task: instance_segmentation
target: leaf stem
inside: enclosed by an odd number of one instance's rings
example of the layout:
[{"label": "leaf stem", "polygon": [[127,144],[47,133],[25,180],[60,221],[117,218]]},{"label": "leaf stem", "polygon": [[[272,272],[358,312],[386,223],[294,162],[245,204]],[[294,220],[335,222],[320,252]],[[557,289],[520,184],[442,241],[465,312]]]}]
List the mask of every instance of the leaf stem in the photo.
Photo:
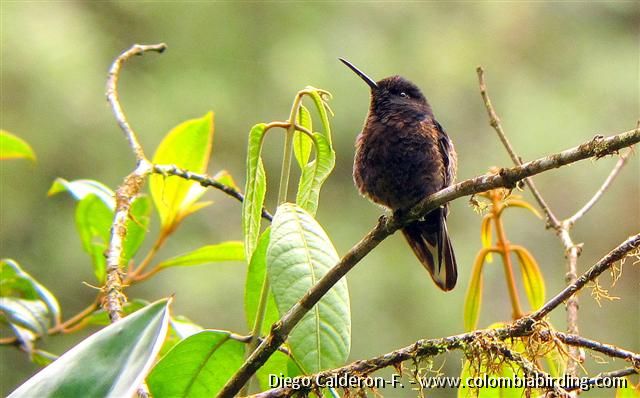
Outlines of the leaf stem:
[{"label": "leaf stem", "polygon": [[499,216],[501,208],[503,205],[500,201],[499,195],[495,193],[490,196],[493,202],[493,208],[496,215],[493,219],[495,223],[496,229],[497,244],[502,258],[508,290],[513,311],[512,316],[515,321],[523,316],[523,314],[518,294],[510,256],[510,245],[507,239],[503,224],[500,216]]}]

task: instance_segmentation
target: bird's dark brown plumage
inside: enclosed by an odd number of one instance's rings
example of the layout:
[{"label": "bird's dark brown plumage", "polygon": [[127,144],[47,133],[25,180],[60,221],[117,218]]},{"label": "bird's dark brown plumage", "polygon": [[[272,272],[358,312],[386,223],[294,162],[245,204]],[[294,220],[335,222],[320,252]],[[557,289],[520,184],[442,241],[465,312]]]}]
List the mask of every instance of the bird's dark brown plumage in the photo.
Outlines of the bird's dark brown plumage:
[{"label": "bird's dark brown plumage", "polygon": [[[456,166],[456,154],[452,143],[441,125],[437,122],[425,97],[416,85],[397,75],[375,82],[348,62],[340,59],[371,86],[371,103],[363,130],[357,139],[353,173],[355,183],[360,193],[376,203],[395,211],[408,209],[427,196],[451,184],[455,178]],[[408,224],[402,231],[417,257],[429,272],[436,284],[443,290],[451,290],[455,285],[457,278],[456,262],[446,226],[447,206],[431,211],[424,219]]]}]

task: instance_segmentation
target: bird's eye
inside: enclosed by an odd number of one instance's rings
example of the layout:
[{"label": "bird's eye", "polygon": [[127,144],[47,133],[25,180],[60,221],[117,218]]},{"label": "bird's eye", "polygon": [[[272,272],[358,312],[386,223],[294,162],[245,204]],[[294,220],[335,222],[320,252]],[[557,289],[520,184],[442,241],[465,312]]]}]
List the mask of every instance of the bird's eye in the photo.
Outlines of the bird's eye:
[{"label": "bird's eye", "polygon": [[404,93],[406,92],[402,92],[398,95],[400,95],[400,97],[407,98],[409,97],[408,94]]}]

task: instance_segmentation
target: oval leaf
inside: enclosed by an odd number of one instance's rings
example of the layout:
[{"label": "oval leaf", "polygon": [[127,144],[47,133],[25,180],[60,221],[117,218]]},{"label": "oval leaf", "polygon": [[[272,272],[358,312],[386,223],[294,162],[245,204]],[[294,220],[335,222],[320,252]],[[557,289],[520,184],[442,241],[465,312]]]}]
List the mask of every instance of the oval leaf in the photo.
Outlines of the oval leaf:
[{"label": "oval leaf", "polygon": [[483,279],[482,273],[485,260],[491,252],[491,250],[487,248],[482,248],[476,257],[471,272],[471,277],[465,297],[463,318],[465,331],[470,331],[476,328],[480,312],[482,299]]},{"label": "oval leaf", "polygon": [[61,192],[68,192],[71,196],[77,200],[81,200],[91,194],[98,196],[111,210],[115,209],[115,195],[113,191],[105,185],[95,180],[83,179],[71,181],[61,178],[56,178],[47,193],[49,197]]},{"label": "oval leaf", "polygon": [[0,160],[25,158],[34,162],[36,159],[34,151],[28,143],[22,139],[4,130],[0,130]]},{"label": "oval leaf", "polygon": [[143,242],[148,230],[148,226],[150,221],[151,205],[149,198],[146,196],[139,196],[134,199],[130,208],[130,214],[127,223],[127,233],[125,238],[124,251],[124,263],[126,264],[130,259],[134,257]]},{"label": "oval leaf", "polygon": [[155,366],[147,379],[147,383],[154,398],[172,397],[213,397],[240,367],[244,360],[244,343],[229,339],[229,332],[210,330],[206,330],[188,337],[173,347]]},{"label": "oval leaf", "polygon": [[28,330],[39,336],[45,335],[50,324],[47,314],[47,309],[43,302],[38,300],[28,300],[11,297],[0,297],[0,315],[4,317],[9,324],[13,324]]},{"label": "oval leaf", "polygon": [[[308,163],[312,148],[313,148],[313,140],[306,134],[297,130],[294,132],[293,147],[295,157],[301,169]],[[303,105],[301,105],[299,110],[297,123],[310,132],[312,132],[312,118],[307,108]]]},{"label": "oval leaf", "polygon": [[133,395],[150,368],[161,346],[166,334],[169,317],[168,306],[171,300],[165,299],[152,304],[141,310],[101,330],[81,342],[23,384],[10,395],[11,398],[24,397],[129,397]]},{"label": "oval leaf", "polygon": [[5,297],[9,296],[21,298],[29,300],[41,300],[47,308],[50,315],[56,324],[60,323],[61,310],[58,302],[54,295],[47,289],[33,278],[27,272],[23,271],[15,261],[10,259],[4,259],[0,261],[0,296]]},{"label": "oval leaf", "polygon": [[528,250],[521,246],[513,245],[511,249],[516,253],[520,263],[522,272],[524,288],[532,311],[536,311],[544,305],[545,301],[545,286],[543,277],[540,269],[536,261]]},{"label": "oval leaf", "polygon": [[[171,164],[195,173],[205,173],[211,152],[214,132],[213,119],[213,113],[209,112],[204,117],[183,122],[170,131],[160,144],[152,160],[153,164]],[[154,203],[159,213],[163,230],[168,231],[173,229],[184,217],[186,212],[199,198],[204,192],[204,188],[198,183],[173,176],[167,177],[155,174],[150,177],[150,189]]]},{"label": "oval leaf", "polygon": [[245,191],[245,195],[242,207],[242,223],[245,245],[245,252],[246,258],[250,259],[256,246],[260,232],[261,220],[266,192],[266,177],[261,156],[262,142],[265,134],[266,124],[262,123],[254,126],[250,131],[247,152],[247,173]]},{"label": "oval leaf", "polygon": [[[332,138],[330,125],[327,111],[331,112],[331,111],[327,103],[318,90],[319,89],[309,86],[305,89],[309,90],[309,94],[314,102],[317,111],[320,116],[321,123],[323,127],[322,133],[327,140],[330,146],[332,145]],[[329,98],[331,97],[330,93],[326,92],[325,93]]]},{"label": "oval leaf", "polygon": [[319,196],[321,187],[335,166],[335,153],[331,147],[329,141],[322,135],[318,133],[314,133],[314,138],[316,146],[316,159],[306,165],[301,174],[296,201],[298,205],[313,215],[315,214],[318,206]]},{"label": "oval leaf", "polygon": [[[279,312],[284,314],[340,260],[337,253],[325,232],[309,213],[294,204],[285,203],[279,206],[272,224],[271,240],[267,252],[268,275]],[[306,373],[314,373],[324,369],[336,367],[344,363],[349,353],[351,330],[349,298],[346,279],[343,278],[308,312],[291,332],[288,341],[293,355]]]},{"label": "oval leaf", "polygon": [[188,266],[227,261],[244,261],[244,250],[243,243],[239,241],[230,241],[212,245],[208,245],[187,253],[171,258],[160,263],[157,267],[164,268],[178,266]]},{"label": "oval leaf", "polygon": [[89,194],[78,203],[75,216],[76,226],[79,233],[84,250],[91,256],[94,269],[94,273],[99,283],[104,283],[106,275],[106,262],[104,254],[110,239],[110,230],[114,215],[113,211],[97,196],[93,194]]}]

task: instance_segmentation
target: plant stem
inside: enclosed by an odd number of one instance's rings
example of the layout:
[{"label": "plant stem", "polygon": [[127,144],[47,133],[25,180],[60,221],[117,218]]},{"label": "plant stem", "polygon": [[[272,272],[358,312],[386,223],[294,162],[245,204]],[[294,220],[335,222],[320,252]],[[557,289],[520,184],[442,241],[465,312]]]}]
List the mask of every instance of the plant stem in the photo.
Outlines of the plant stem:
[{"label": "plant stem", "polygon": [[512,316],[514,320],[521,318],[523,314],[518,294],[510,256],[510,246],[505,233],[503,224],[499,215],[501,204],[497,195],[492,195],[493,207],[497,216],[493,217],[496,227],[496,234],[500,251],[502,257],[506,280],[512,308]]}]

